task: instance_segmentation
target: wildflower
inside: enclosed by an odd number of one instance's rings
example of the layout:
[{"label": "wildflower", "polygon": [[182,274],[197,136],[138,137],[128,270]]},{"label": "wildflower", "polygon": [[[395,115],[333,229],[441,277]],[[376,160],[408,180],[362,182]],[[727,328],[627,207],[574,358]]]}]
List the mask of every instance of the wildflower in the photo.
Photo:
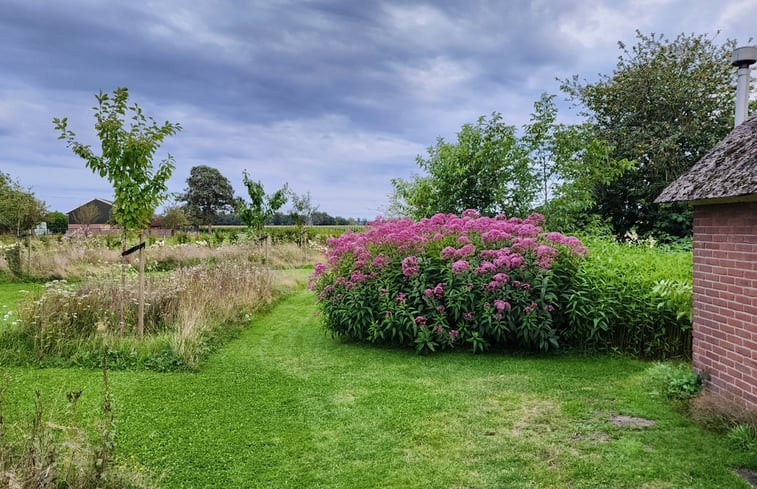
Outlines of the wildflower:
[{"label": "wildflower", "polygon": [[511,309],[511,305],[506,301],[500,299],[496,299],[495,301],[494,299],[494,306],[497,311],[502,312],[502,311]]},{"label": "wildflower", "polygon": [[453,329],[449,331],[449,334],[452,341],[454,341],[459,335],[459,331]]},{"label": "wildflower", "polygon": [[420,328],[424,328],[427,324],[427,320],[426,318],[422,316],[419,316],[415,318],[415,322]]},{"label": "wildflower", "polygon": [[476,247],[472,244],[466,244],[459,249],[455,251],[455,256],[456,258],[460,258],[474,255],[476,250]]},{"label": "wildflower", "polygon": [[497,282],[500,283],[507,283],[509,280],[509,276],[506,274],[502,273],[498,273],[494,275],[493,275],[492,279]]},{"label": "wildflower", "polygon": [[447,311],[446,310],[445,306],[442,305],[438,305],[436,309],[438,313],[443,314]]},{"label": "wildflower", "polygon": [[440,253],[440,257],[445,260],[449,260],[454,258],[456,250],[452,247],[450,246],[446,246],[448,247],[443,248]]},{"label": "wildflower", "polygon": [[402,292],[398,292],[396,296],[396,301],[399,303],[404,303],[406,299],[406,295],[403,293]]},{"label": "wildflower", "polygon": [[464,260],[458,260],[452,264],[452,272],[457,275],[469,270],[470,266],[468,262]]},{"label": "wildflower", "polygon": [[401,264],[402,268],[403,275],[406,277],[413,277],[418,275],[419,271],[419,265],[418,260],[416,256],[409,256],[403,259]]},{"label": "wildflower", "polygon": [[474,316],[472,312],[466,312],[463,314],[463,318],[467,321],[472,321]]},{"label": "wildflower", "polygon": [[442,298],[444,294],[444,288],[446,285],[446,283],[439,283],[434,287],[433,292],[435,297],[438,298]]},{"label": "wildflower", "polygon": [[436,324],[434,328],[434,332],[439,334],[443,332],[443,328],[441,324]]}]

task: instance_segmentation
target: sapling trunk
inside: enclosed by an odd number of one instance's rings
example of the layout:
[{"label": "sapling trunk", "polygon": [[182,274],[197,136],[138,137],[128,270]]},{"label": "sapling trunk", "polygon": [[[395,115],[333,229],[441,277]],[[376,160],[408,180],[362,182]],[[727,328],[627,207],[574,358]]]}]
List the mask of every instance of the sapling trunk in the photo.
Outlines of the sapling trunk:
[{"label": "sapling trunk", "polygon": [[125,307],[126,293],[125,264],[126,257],[125,259],[124,253],[126,250],[126,229],[124,228],[122,233],[121,250],[121,294],[119,308],[119,336],[123,337],[125,333]]},{"label": "sapling trunk", "polygon": [[[140,339],[144,336],[144,298],[145,290],[145,248],[141,247],[139,250],[139,290],[138,292],[139,296],[138,317],[137,334]],[[144,235],[144,230],[141,230],[139,236],[139,244],[143,243]]]}]

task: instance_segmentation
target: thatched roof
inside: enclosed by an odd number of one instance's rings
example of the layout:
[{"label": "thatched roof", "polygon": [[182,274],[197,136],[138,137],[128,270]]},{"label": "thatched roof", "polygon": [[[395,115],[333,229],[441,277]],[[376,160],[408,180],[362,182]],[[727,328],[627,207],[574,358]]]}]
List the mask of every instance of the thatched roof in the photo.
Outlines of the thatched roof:
[{"label": "thatched roof", "polygon": [[654,202],[694,201],[749,198],[757,198],[757,115],[748,119],[737,127],[688,171],[668,186]]}]

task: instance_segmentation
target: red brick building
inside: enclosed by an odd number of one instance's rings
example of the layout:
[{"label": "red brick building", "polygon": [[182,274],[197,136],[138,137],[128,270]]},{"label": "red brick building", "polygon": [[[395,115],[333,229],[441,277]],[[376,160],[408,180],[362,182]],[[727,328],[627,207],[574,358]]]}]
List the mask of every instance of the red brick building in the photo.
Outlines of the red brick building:
[{"label": "red brick building", "polygon": [[720,396],[757,409],[757,115],[742,123],[686,173],[664,190],[656,202],[689,201],[693,206],[694,213],[693,278],[693,365],[696,370],[707,374],[706,388]]}]

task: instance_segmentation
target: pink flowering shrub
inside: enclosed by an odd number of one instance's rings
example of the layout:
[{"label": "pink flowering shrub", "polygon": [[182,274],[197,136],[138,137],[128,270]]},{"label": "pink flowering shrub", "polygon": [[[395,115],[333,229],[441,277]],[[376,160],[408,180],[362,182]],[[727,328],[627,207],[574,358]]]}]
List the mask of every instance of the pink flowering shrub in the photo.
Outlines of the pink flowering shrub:
[{"label": "pink flowering shrub", "polygon": [[564,323],[562,297],[578,260],[588,252],[579,239],[542,231],[543,216],[535,213],[525,219],[498,217],[481,217],[470,209],[461,216],[440,214],[416,222],[410,219],[379,220],[369,225],[365,233],[346,233],[327,242],[327,263],[316,266],[310,285],[317,294],[326,327],[333,334],[370,342],[413,346],[420,352],[441,349],[465,349],[477,352],[493,347],[511,347],[546,350],[558,346],[559,330]]}]

